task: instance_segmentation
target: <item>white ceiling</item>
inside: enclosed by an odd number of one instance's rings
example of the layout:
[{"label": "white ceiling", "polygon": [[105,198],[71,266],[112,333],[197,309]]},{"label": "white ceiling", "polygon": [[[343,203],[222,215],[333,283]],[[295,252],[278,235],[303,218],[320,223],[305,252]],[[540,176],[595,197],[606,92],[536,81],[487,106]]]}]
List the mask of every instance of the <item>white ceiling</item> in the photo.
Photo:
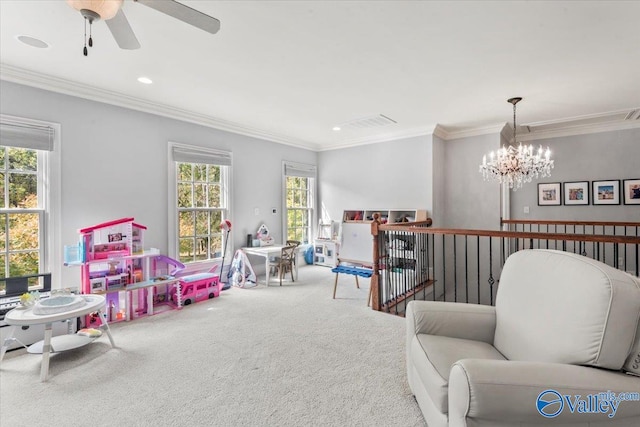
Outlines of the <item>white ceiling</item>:
[{"label": "white ceiling", "polygon": [[[431,133],[438,124],[437,132],[449,138],[492,131],[512,120],[512,109],[506,98],[521,96],[525,99],[518,106],[518,123],[557,126],[558,120],[621,117],[640,108],[640,1],[181,1],[187,5],[221,20],[221,30],[214,36],[130,0],[125,0],[123,9],[142,47],[132,51],[119,49],[103,21],[93,25],[94,46],[87,57],[82,56],[84,22],[80,14],[62,1],[0,1],[0,78],[166,115],[292,145],[320,150]],[[331,130],[334,126],[382,113],[397,123],[361,129],[347,127],[339,132]],[[39,49],[24,45],[15,36],[27,35],[46,41],[51,47]],[[144,86],[135,80],[144,74],[155,82]]]}]

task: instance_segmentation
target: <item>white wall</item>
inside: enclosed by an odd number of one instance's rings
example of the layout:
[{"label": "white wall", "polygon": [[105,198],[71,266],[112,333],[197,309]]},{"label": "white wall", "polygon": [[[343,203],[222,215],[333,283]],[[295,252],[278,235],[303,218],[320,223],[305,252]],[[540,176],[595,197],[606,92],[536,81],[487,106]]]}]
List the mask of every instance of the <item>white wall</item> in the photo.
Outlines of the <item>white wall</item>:
[{"label": "white wall", "polygon": [[[557,206],[538,206],[537,183],[560,182],[624,179],[640,179],[640,128],[549,139],[534,142],[534,146],[538,145],[549,146],[552,152],[555,166],[550,176],[533,182],[516,191],[511,191],[511,219],[585,220],[600,221],[640,221],[640,205],[632,205],[619,205],[593,205],[591,196],[589,205]],[[524,206],[529,206],[529,214],[524,213]]]},{"label": "white wall", "polygon": [[[282,238],[282,201],[282,161],[287,160],[316,165],[317,154],[313,152],[123,108],[2,81],[0,81],[0,111],[4,114],[52,122],[61,123],[62,151],[61,237],[63,245],[78,242],[77,229],[121,217],[134,217],[137,222],[148,227],[145,237],[145,247],[157,247],[165,254],[168,246],[168,177],[167,142],[171,141],[233,151],[232,201],[234,248],[244,246],[247,233],[254,233],[262,222],[266,223],[278,243]],[[62,281],[55,279],[56,285],[79,286],[79,269],[62,268]],[[271,215],[271,207],[278,207],[278,215]],[[254,208],[258,208],[261,215],[254,215]],[[62,251],[62,247],[53,249]]]},{"label": "white wall", "polygon": [[318,153],[319,181],[319,198],[321,206],[330,219],[340,222],[343,209],[427,209],[431,215],[432,207],[432,146],[431,135],[387,142],[328,151]]},{"label": "white wall", "polygon": [[445,162],[446,156],[446,142],[442,139],[434,135],[433,138],[433,165],[431,181],[433,196],[432,210],[429,214],[433,221],[432,227],[442,228],[446,224],[445,217],[446,217],[445,208],[447,195],[445,189],[445,184],[447,181],[447,171]]},{"label": "white wall", "polygon": [[488,229],[498,229],[500,218],[500,190],[497,183],[483,181],[478,169],[483,154],[500,147],[500,134],[488,135],[445,141],[435,135],[428,135],[382,143],[322,152],[318,154],[320,185],[320,203],[332,220],[341,221],[342,211],[346,209],[411,208],[427,209],[435,227]]},{"label": "white wall", "polygon": [[500,147],[500,135],[496,133],[472,137],[462,138],[445,142],[444,217],[439,227],[452,228],[496,230],[500,228],[500,185],[494,182],[484,181],[479,170],[483,155]]}]

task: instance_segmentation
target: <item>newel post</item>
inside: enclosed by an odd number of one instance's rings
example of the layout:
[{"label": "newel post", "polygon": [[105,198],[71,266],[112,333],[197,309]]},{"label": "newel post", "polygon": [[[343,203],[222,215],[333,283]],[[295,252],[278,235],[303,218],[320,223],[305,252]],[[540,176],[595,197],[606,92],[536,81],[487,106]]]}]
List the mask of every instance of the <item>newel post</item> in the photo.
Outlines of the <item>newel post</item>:
[{"label": "newel post", "polygon": [[380,213],[374,213],[372,222],[371,223],[371,232],[373,240],[373,274],[370,281],[371,291],[371,298],[372,310],[381,311],[379,285],[379,268],[380,264],[379,253],[379,237]]}]

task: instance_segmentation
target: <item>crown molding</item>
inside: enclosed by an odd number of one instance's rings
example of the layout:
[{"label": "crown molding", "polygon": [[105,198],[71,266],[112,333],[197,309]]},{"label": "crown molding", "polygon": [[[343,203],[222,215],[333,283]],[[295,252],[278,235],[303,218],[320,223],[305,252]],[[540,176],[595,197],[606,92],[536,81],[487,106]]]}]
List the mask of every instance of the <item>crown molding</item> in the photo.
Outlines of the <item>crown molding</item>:
[{"label": "crown molding", "polygon": [[[372,136],[348,139],[334,144],[324,146],[315,142],[302,140],[285,135],[275,133],[164,104],[148,101],[121,93],[100,88],[0,63],[0,80],[11,82],[103,103],[174,119],[245,136],[317,152],[334,150],[423,136],[434,135],[446,141],[490,134],[499,134],[505,130],[505,123],[462,130],[449,130],[444,125],[425,126],[401,132],[390,132]],[[629,129],[640,128],[640,120],[633,114],[629,113],[629,117],[624,120],[601,121],[597,123],[588,123],[590,119],[604,118],[610,115],[622,113],[618,112],[595,114],[550,121],[531,123],[524,125],[532,130],[528,133],[518,133],[518,141],[529,141]]]},{"label": "crown molding", "polygon": [[259,129],[168,105],[144,100],[121,93],[107,90],[92,86],[0,63],[0,79],[11,82],[68,95],[161,116],[233,133],[308,150],[317,151],[319,147],[317,144],[292,138],[285,135],[276,134]]},{"label": "crown molding", "polygon": [[330,146],[319,147],[316,151],[321,152],[367,145],[393,141],[415,137],[428,136],[434,134],[435,126],[430,126],[426,127],[416,128],[401,132],[389,133],[366,137],[349,139],[337,143]]},{"label": "crown molding", "polygon": [[[500,124],[496,124],[474,128],[454,131],[444,131],[444,136],[437,135],[446,140],[452,140],[464,138],[484,135],[491,134],[500,134],[505,125],[504,122]],[[441,129],[446,129],[442,127]]]},{"label": "crown molding", "polygon": [[449,135],[451,134],[441,125],[437,123],[434,129],[433,134],[433,135],[438,137],[444,140],[446,140],[450,139]]},{"label": "crown molding", "polygon": [[622,122],[614,122],[589,125],[573,126],[551,130],[541,130],[533,131],[528,134],[518,134],[518,141],[532,141],[552,138],[576,136],[597,133],[640,128],[640,121],[624,121]]}]

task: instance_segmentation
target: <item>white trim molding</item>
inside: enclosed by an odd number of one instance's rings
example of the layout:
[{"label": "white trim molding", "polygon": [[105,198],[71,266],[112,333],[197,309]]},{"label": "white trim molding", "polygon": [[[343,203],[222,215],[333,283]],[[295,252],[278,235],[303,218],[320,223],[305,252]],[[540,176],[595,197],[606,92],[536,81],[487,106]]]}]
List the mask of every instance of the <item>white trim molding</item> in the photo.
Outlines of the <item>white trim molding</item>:
[{"label": "white trim molding", "polygon": [[0,79],[11,82],[90,100],[157,115],[233,133],[265,140],[304,149],[314,150],[318,148],[317,144],[311,142],[298,140],[285,135],[277,134],[241,124],[155,102],[144,100],[121,93],[67,80],[4,64],[0,64]]},{"label": "white trim molding", "polygon": [[[334,150],[422,136],[435,135],[446,141],[489,134],[500,133],[505,125],[497,124],[466,129],[451,129],[439,124],[422,126],[403,131],[381,133],[373,135],[342,140],[334,144],[322,145],[316,142],[303,140],[203,114],[133,97],[129,95],[92,86],[0,63],[0,79],[7,81],[108,104],[178,120],[232,133],[317,152]],[[636,128],[640,127],[640,106],[631,109],[544,122],[532,123],[521,127],[526,131],[518,133],[519,140],[526,141]]]}]

